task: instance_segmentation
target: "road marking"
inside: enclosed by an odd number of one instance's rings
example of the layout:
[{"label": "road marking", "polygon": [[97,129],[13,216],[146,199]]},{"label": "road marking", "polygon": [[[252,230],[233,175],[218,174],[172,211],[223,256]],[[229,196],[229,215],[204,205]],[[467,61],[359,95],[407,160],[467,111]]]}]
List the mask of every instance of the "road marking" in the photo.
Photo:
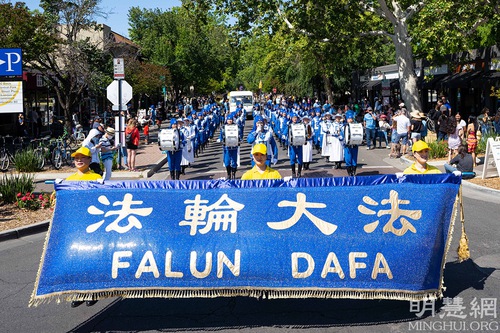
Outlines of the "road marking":
[{"label": "road marking", "polygon": [[391,169],[395,167],[392,166],[361,166],[362,169]]}]

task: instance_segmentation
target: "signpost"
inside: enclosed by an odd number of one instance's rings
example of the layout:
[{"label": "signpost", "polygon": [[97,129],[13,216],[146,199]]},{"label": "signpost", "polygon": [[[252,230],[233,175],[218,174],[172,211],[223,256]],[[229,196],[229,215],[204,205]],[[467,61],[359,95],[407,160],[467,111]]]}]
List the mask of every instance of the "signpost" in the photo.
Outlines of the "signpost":
[{"label": "signpost", "polygon": [[[118,137],[118,142],[121,148],[125,147],[124,146],[125,137],[124,132],[124,125],[125,127],[122,111],[127,109],[123,106],[132,99],[133,95],[133,90],[131,86],[124,80],[125,76],[124,67],[124,62],[122,58],[113,58],[114,72],[114,80],[107,88],[107,98],[112,102],[114,106],[118,106],[119,115],[118,118],[118,123],[114,125],[117,127]],[[121,167],[121,160],[122,152],[120,148],[118,160],[118,163]]]}]

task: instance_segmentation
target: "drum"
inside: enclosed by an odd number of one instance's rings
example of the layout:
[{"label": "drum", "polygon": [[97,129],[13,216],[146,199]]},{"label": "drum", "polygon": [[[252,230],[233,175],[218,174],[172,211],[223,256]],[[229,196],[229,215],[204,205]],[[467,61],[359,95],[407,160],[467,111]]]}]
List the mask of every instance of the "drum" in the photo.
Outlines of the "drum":
[{"label": "drum", "polygon": [[234,124],[230,124],[232,125],[225,125],[224,129],[225,141],[225,146],[230,147],[237,147],[238,145],[238,136],[239,134],[238,125]]},{"label": "drum", "polygon": [[346,125],[344,129],[345,133],[345,141],[347,145],[361,145],[363,141],[363,128],[362,124],[352,123],[350,123]]},{"label": "drum", "polygon": [[160,150],[165,151],[176,151],[180,149],[180,139],[179,130],[177,129],[162,129],[158,137],[158,141],[160,146]]},{"label": "drum", "polygon": [[290,132],[290,142],[289,144],[293,146],[301,146],[305,144],[306,142],[306,129],[303,123],[292,123],[289,128]]}]

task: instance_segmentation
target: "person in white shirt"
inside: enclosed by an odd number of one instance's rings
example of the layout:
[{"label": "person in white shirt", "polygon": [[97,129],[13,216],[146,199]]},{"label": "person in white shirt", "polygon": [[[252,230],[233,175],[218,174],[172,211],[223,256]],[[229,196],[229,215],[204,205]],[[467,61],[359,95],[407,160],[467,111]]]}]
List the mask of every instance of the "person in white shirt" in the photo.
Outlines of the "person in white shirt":
[{"label": "person in white shirt", "polygon": [[401,114],[397,117],[397,142],[401,141],[401,146],[403,155],[407,153],[408,143],[408,136],[410,132],[411,124],[409,119],[406,115],[406,110],[402,109],[402,110]]}]

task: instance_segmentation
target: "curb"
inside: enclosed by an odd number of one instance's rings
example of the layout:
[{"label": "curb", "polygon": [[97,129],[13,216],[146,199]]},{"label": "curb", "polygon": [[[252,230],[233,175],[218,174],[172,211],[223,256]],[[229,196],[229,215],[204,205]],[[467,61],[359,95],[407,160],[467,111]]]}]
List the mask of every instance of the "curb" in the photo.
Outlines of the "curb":
[{"label": "curb", "polygon": [[1,232],[0,233],[0,242],[9,240],[18,239],[27,236],[42,232],[46,232],[50,224],[50,220],[46,220],[38,223],[29,225],[22,227]]}]

